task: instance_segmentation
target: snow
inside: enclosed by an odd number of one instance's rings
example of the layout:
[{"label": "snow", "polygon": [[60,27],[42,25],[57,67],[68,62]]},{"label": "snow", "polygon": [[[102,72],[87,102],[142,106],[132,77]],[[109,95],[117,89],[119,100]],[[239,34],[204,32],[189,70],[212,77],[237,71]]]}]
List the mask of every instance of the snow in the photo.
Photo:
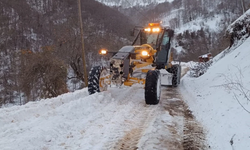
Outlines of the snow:
[{"label": "snow", "polygon": [[166,2],[172,3],[174,1],[172,0],[124,0],[126,1],[122,0],[95,0],[102,3],[108,6],[120,6],[124,8],[127,8],[137,6],[146,6],[152,4],[158,4]]},{"label": "snow", "polygon": [[[129,130],[134,131],[143,137],[137,143],[138,149],[152,149],[157,141],[157,137],[161,136],[167,139],[173,136],[162,124],[172,125],[176,124],[181,128],[182,122],[180,118],[174,118],[168,113],[158,113],[160,105],[152,106],[145,105],[143,94],[144,90],[142,85],[135,85],[131,87],[109,88],[108,91],[89,95],[86,88],[72,93],[68,93],[51,99],[45,99],[38,102],[30,102],[22,106],[16,106],[0,109],[0,145],[1,149],[6,150],[18,149],[22,150],[45,149],[55,150],[60,149],[111,149],[120,138],[126,135]],[[182,94],[184,101],[189,105],[190,109],[201,123],[206,131],[207,141],[212,150],[231,149],[230,140],[233,139],[233,145],[234,149],[250,149],[250,125],[249,114],[240,105],[234,97],[234,93],[240,102],[250,111],[249,102],[242,93],[234,89],[230,84],[232,82],[242,83],[244,88],[250,89],[250,82],[248,76],[250,73],[250,63],[248,59],[250,52],[248,48],[250,45],[250,37],[243,44],[229,54],[214,63],[208,71],[202,76],[198,78],[190,78],[187,73],[182,79],[178,89]],[[139,126],[144,130],[132,130]],[[163,97],[161,101],[172,101]],[[166,87],[162,87],[162,92],[166,91]],[[147,143],[148,138],[153,140]],[[182,66],[187,66],[187,64],[182,64]],[[177,142],[181,138],[176,138]]]},{"label": "snow", "polygon": [[[212,32],[218,32],[222,30],[222,27],[220,27],[223,23],[223,16],[221,15],[215,15],[214,17],[210,18],[205,18],[207,19],[202,18],[198,18],[185,24],[179,28],[175,29],[177,34],[182,33],[187,30],[191,31],[189,32],[194,32],[200,30],[201,30],[201,28],[205,29],[209,29]],[[166,19],[164,22],[168,22]]]},{"label": "snow", "polygon": [[[127,131],[131,130],[138,134],[145,134],[146,137],[154,131],[156,131],[154,127],[147,128],[150,125],[154,125],[154,121],[156,118],[157,113],[155,113],[159,106],[153,106],[149,107],[144,104],[143,92],[144,90],[142,85],[136,85],[130,88],[112,88],[108,91],[92,95],[89,96],[86,88],[75,92],[62,95],[56,98],[42,100],[38,102],[31,102],[21,106],[16,106],[8,108],[2,108],[0,111],[0,135],[1,139],[0,143],[1,149],[5,150],[12,149],[28,150],[39,149],[96,149],[110,149],[115,143],[117,139],[125,135]],[[139,126],[141,129],[146,128],[145,132],[136,130],[134,129]],[[141,142],[144,147],[146,142],[147,138],[142,138]],[[157,128],[162,128],[162,126],[156,124]],[[153,147],[150,143],[147,147]],[[168,135],[166,132],[161,135]],[[132,122],[136,120],[136,124]]]},{"label": "snow", "polygon": [[245,22],[250,22],[250,9],[248,10],[241,16],[232,23],[228,28],[229,32],[233,32],[233,30],[232,26],[233,26],[237,23],[244,21]]},{"label": "snow", "polygon": [[[144,86],[137,84],[130,87],[121,86],[120,88],[110,87],[107,91],[90,95],[88,93],[87,88],[73,92],[66,93],[55,98],[41,100],[34,102],[30,102],[24,105],[0,108],[0,150],[39,150],[78,149],[85,150],[118,149],[127,141],[129,149],[149,150],[154,149],[178,149],[178,144],[182,139],[184,121],[182,117],[171,115],[171,112],[162,107],[171,107],[170,103],[177,100],[183,100],[203,127],[206,135],[206,142],[212,150],[227,150],[231,149],[240,150],[250,150],[250,121],[249,117],[250,105],[250,82],[249,78],[250,70],[249,52],[250,42],[250,37],[240,45],[234,46],[235,49],[220,54],[213,58],[214,62],[205,74],[197,78],[193,78],[189,76],[189,72],[182,78],[179,87],[172,90],[163,84],[168,84],[164,79],[163,81],[160,104],[151,106],[146,105],[144,99]],[[221,16],[215,16],[217,21],[207,21],[207,25],[216,32],[219,30],[218,25],[221,20]],[[186,29],[198,30],[202,21],[202,20],[187,24]],[[194,62],[188,63],[181,63],[183,71],[192,66]],[[166,72],[162,71],[162,80],[167,77]],[[185,28],[181,28],[178,32],[183,32]],[[176,130],[171,131],[169,127]]]},{"label": "snow", "polygon": [[[250,114],[241,107],[241,105],[237,102],[237,98],[243,106],[248,110],[250,110],[249,100],[245,97],[242,92],[236,89],[239,83],[245,88],[244,91],[247,92],[249,98],[250,81],[248,76],[250,72],[250,65],[249,58],[250,52],[248,48],[250,45],[250,37],[244,43],[235,50],[226,56],[214,63],[208,71],[202,76],[198,78],[190,78],[186,76],[183,78],[181,88],[185,100],[198,119],[207,128],[207,136],[208,142],[213,150],[232,149],[230,141],[233,137],[233,145],[234,149],[250,149],[250,122],[249,118]],[[231,84],[236,83],[238,84]]]},{"label": "snow", "polygon": [[[81,149],[85,150],[94,149],[116,149],[115,145],[124,137],[135,137],[138,149],[163,149],[163,143],[159,144],[159,136],[166,140],[174,137],[177,142],[182,140],[178,135],[182,133],[183,123],[183,119],[179,117],[174,117],[167,111],[162,109],[160,104],[153,106],[146,106],[144,100],[144,90],[143,86],[138,84],[131,87],[109,88],[108,91],[89,95],[86,88],[70,93],[64,94],[55,98],[42,100],[37,102],[30,102],[25,105],[0,109],[0,146],[2,150],[11,150],[15,149],[26,150],[43,149],[47,150],[70,149]],[[182,78],[181,83],[176,90],[180,92],[183,98],[196,118],[202,125],[205,130],[207,143],[213,150],[232,149],[245,150],[250,149],[250,126],[249,113],[243,109],[239,102],[248,110],[250,110],[250,102],[244,96],[242,92],[236,89],[237,85],[231,83],[241,83],[249,99],[250,80],[248,76],[250,73],[250,64],[248,56],[250,56],[250,37],[245,42],[236,49],[220,59],[220,55],[214,58],[215,62],[206,73],[198,78],[193,78],[189,77],[188,73]],[[168,88],[163,85],[161,102],[166,103],[175,100],[165,97]],[[175,126],[177,130],[175,134],[166,128],[168,126]],[[187,67],[189,63],[182,63],[183,68]],[[129,141],[132,146],[134,141]],[[233,146],[229,143],[233,140]]]}]

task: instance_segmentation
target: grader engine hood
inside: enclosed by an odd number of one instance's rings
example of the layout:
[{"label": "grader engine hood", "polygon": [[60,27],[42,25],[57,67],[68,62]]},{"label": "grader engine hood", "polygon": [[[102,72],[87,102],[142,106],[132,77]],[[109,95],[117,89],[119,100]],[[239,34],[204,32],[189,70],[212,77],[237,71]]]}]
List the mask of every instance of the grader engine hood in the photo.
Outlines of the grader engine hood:
[{"label": "grader engine hood", "polygon": [[119,59],[123,60],[127,58],[130,54],[131,53],[134,51],[134,47],[132,46],[125,46],[121,48],[112,58],[113,59]]}]

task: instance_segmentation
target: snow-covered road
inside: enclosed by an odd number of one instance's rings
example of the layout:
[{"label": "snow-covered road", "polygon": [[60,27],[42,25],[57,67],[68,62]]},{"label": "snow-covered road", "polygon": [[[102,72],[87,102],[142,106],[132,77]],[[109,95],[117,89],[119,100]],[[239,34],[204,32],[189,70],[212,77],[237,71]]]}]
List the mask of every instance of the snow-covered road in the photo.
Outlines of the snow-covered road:
[{"label": "snow-covered road", "polygon": [[[62,95],[56,98],[44,100],[37,102],[32,102],[22,106],[16,106],[9,108],[0,109],[0,141],[1,149],[6,150],[22,149],[28,150],[41,149],[45,150],[72,149],[96,150],[139,149],[143,150],[156,149],[187,149],[194,146],[199,147],[204,147],[204,135],[202,129],[194,118],[179,94],[178,88],[174,88],[166,86],[162,86],[162,97],[158,105],[146,105],[144,99],[144,90],[142,85],[135,85],[131,87],[111,88],[105,92],[95,94],[89,96],[86,89],[75,92]],[[202,133],[197,136],[197,132]]]}]

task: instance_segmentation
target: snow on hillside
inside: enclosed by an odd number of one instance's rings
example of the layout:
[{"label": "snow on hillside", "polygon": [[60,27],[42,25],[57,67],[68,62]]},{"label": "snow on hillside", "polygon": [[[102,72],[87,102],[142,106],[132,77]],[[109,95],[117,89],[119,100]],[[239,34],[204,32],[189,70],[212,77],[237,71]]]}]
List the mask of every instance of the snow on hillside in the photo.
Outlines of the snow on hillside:
[{"label": "snow on hillside", "polygon": [[201,18],[199,18],[195,20],[189,22],[183,25],[182,27],[175,29],[176,33],[177,34],[182,33],[187,30],[188,30],[191,32],[197,31],[202,29],[200,28],[207,29],[208,29],[213,32],[220,32],[223,28],[220,27],[220,25],[221,25],[223,21],[222,22],[223,16],[221,15],[217,15],[212,18],[207,19]]},{"label": "snow on hillside", "polygon": [[[233,26],[234,26],[238,23],[242,25],[243,27],[244,25],[242,24],[246,23],[248,28],[250,28],[250,24],[249,26],[250,20],[250,9],[248,10],[240,17],[233,22],[228,28],[228,30],[231,30],[228,32],[232,33],[233,31]],[[246,32],[246,28],[244,28],[244,32]]]},{"label": "snow on hillside", "polygon": [[[207,73],[198,78],[189,78],[187,74],[182,81],[181,92],[182,90],[184,98],[199,121],[203,123],[207,130],[208,143],[210,143],[211,149],[216,150],[229,149],[242,150],[246,150],[250,149],[250,119],[249,121],[250,113],[246,110],[250,111],[250,100],[249,102],[250,94],[250,82],[249,78],[250,70],[250,64],[249,59],[250,53],[249,49],[250,45],[250,37],[244,43],[235,50],[213,64]],[[234,141],[231,146],[230,141]],[[216,56],[220,58],[220,55]]]},{"label": "snow on hillside", "polygon": [[[225,18],[223,14],[216,14],[216,15],[209,17],[205,18],[201,17],[199,17],[184,24],[182,20],[180,20],[180,26],[176,28],[175,29],[175,30],[177,34],[182,33],[187,30],[188,30],[191,32],[197,31],[201,29],[201,28],[206,29],[207,29],[211,32],[222,32],[220,31],[224,30]],[[179,15],[183,9],[183,8],[175,10],[174,10],[170,13],[162,14],[160,17],[163,23],[163,26],[171,26],[170,24],[170,20],[175,18],[179,18]],[[173,26],[172,28],[174,28]],[[233,14],[232,15],[233,17]]]},{"label": "snow on hillside", "polygon": [[146,6],[150,4],[159,4],[165,2],[171,2],[174,0],[95,0],[102,3],[108,6],[120,6],[124,8],[127,8],[137,6]]}]

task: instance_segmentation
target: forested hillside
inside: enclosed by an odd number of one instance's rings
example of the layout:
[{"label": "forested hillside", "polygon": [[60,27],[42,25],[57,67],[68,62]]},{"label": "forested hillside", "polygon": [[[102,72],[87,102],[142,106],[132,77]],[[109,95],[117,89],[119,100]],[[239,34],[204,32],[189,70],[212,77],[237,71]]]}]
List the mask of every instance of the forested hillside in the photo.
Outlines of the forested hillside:
[{"label": "forested hillside", "polygon": [[[149,22],[158,22],[162,21],[164,26],[168,26],[175,30],[175,40],[173,44],[173,50],[179,55],[175,55],[175,60],[186,61],[193,61],[197,60],[200,55],[210,52],[214,56],[226,48],[230,45],[230,35],[226,35],[226,29],[229,25],[246,11],[250,6],[250,0],[208,0],[210,1],[202,0],[163,0],[156,2],[152,0],[140,0],[135,1],[131,2],[130,0],[123,1],[123,3],[114,3],[118,1],[112,0],[97,0],[102,2],[115,8],[121,12],[135,20],[138,25],[144,25]],[[134,5],[134,3],[139,3],[141,4]],[[150,1],[153,3],[147,3]]]},{"label": "forested hillside", "polygon": [[182,1],[181,6],[175,7],[183,9],[177,9],[168,13],[162,13],[161,18],[164,18],[165,24],[169,24],[173,28],[175,28],[176,34],[176,39],[174,47],[177,51],[181,51],[179,58],[183,61],[197,60],[199,56],[208,53],[212,53],[213,56],[215,56],[219,53],[226,48],[230,46],[230,41],[231,35],[226,32],[227,27],[240,16],[249,8],[250,0],[241,1],[223,0],[204,1],[200,0],[189,0],[185,1]]},{"label": "forested hillside", "polygon": [[[67,82],[74,85],[78,88],[85,85],[81,82],[83,79],[80,30],[77,1],[66,0],[62,1],[46,0],[24,0],[20,1],[12,0],[2,0],[0,3],[0,90],[0,105],[8,103],[18,103],[22,104],[32,100],[36,100],[42,98],[53,97],[68,91]],[[104,47],[108,49],[117,50],[123,45],[130,43],[129,32],[134,26],[128,18],[122,14],[102,4],[92,0],[81,1],[85,44],[85,48],[88,70],[95,63],[98,58],[98,50]]]}]

